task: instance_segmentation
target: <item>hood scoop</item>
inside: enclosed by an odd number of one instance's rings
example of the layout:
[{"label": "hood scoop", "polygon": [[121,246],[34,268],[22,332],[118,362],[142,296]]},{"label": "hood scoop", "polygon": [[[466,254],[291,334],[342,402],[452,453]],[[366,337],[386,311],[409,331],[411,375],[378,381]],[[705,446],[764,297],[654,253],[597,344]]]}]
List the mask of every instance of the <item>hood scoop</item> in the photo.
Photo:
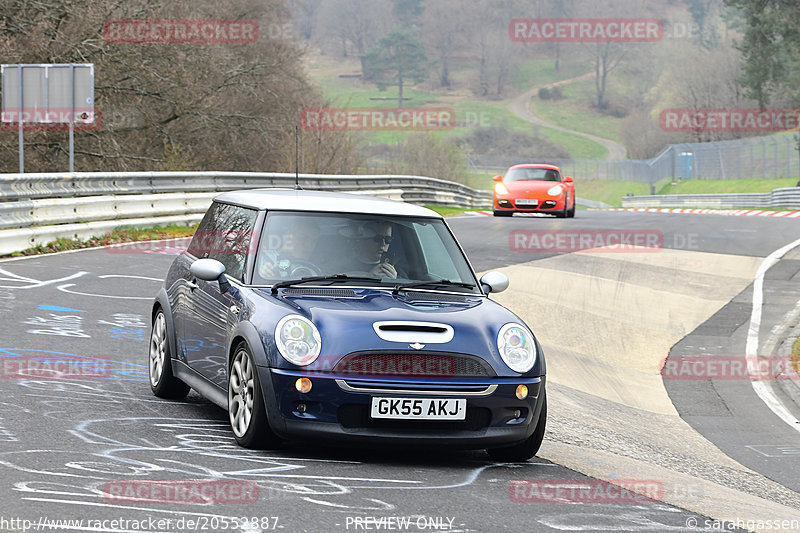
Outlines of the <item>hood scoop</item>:
[{"label": "hood scoop", "polygon": [[411,321],[383,321],[373,323],[373,328],[379,338],[391,342],[435,344],[449,342],[454,336],[453,328],[449,325],[440,323]]}]

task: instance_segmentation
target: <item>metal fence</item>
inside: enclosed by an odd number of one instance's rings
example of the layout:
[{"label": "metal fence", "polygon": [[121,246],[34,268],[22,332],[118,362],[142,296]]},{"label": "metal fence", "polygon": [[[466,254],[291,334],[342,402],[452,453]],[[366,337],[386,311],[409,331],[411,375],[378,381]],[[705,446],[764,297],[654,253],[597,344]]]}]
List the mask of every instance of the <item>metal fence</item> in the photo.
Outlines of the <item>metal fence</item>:
[{"label": "metal fence", "polygon": [[700,143],[689,143],[670,145],[654,158],[646,160],[605,160],[538,158],[533,161],[527,156],[468,155],[468,162],[471,168],[477,170],[494,170],[500,172],[515,164],[530,162],[553,164],[560,167],[565,174],[579,179],[598,180],[618,180],[653,184],[662,179],[670,178],[717,180],[753,178],[800,178],[800,160],[798,156],[797,141],[794,135],[781,134],[724,141]]}]

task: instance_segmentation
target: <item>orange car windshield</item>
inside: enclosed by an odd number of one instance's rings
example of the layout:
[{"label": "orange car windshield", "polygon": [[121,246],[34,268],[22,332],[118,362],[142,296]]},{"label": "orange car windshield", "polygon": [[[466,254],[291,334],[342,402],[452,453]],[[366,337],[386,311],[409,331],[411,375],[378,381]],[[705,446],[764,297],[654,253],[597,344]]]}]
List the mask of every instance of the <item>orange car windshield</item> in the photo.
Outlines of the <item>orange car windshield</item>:
[{"label": "orange car windshield", "polygon": [[551,181],[560,182],[561,178],[557,170],[542,168],[515,168],[509,170],[503,181],[509,182],[512,181],[529,181],[533,180],[542,181]]}]

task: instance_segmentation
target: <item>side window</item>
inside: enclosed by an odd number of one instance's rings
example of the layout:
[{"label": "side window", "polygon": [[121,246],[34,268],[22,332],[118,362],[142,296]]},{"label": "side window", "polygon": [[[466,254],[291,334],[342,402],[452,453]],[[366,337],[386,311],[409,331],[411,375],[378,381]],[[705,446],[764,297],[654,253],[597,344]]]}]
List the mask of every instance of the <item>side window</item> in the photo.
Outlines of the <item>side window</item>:
[{"label": "side window", "polygon": [[186,251],[198,258],[203,258],[208,257],[209,250],[214,245],[208,241],[209,237],[213,235],[213,230],[215,223],[221,204],[214,202],[206,213],[200,223]]},{"label": "side window", "polygon": [[226,267],[226,275],[237,280],[242,281],[257,215],[257,211],[227,204],[214,204],[202,221],[187,251],[198,257],[206,257],[220,261]]}]

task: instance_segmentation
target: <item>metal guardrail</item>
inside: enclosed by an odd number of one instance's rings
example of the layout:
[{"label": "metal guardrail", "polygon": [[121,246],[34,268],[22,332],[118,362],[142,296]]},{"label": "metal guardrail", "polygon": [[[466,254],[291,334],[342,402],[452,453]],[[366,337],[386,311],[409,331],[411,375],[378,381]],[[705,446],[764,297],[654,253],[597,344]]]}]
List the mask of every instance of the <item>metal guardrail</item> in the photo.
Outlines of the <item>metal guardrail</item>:
[{"label": "metal guardrail", "polygon": [[[12,200],[83,196],[160,193],[173,192],[219,192],[247,188],[276,187],[294,187],[296,175],[288,173],[212,172],[99,172],[64,174],[10,174],[0,175],[0,200]],[[488,204],[491,193],[487,191],[479,191],[458,183],[429,177],[402,175],[368,175],[362,176],[299,174],[299,182],[302,187],[311,190],[344,191],[400,189],[411,198],[436,198],[436,193],[450,193],[460,207],[477,207]]]},{"label": "metal guardrail", "polygon": [[[277,187],[295,187],[295,174],[281,173],[210,172],[121,172],[115,173],[35,174],[0,174],[0,255],[5,255],[61,238],[84,239],[105,234],[120,226],[142,227],[171,224],[189,224],[198,222],[216,194],[225,191],[252,188]],[[303,189],[349,192],[389,198],[419,204],[434,204],[467,208],[485,207],[491,205],[492,191],[479,191],[455,182],[419,176],[395,175],[350,176],[301,174],[298,181]]]},{"label": "metal guardrail", "polygon": [[800,187],[792,187],[788,188],[781,188],[765,193],[702,194],[672,195],[638,196],[622,197],[622,207],[679,207],[735,209],[740,208],[800,208]]}]

